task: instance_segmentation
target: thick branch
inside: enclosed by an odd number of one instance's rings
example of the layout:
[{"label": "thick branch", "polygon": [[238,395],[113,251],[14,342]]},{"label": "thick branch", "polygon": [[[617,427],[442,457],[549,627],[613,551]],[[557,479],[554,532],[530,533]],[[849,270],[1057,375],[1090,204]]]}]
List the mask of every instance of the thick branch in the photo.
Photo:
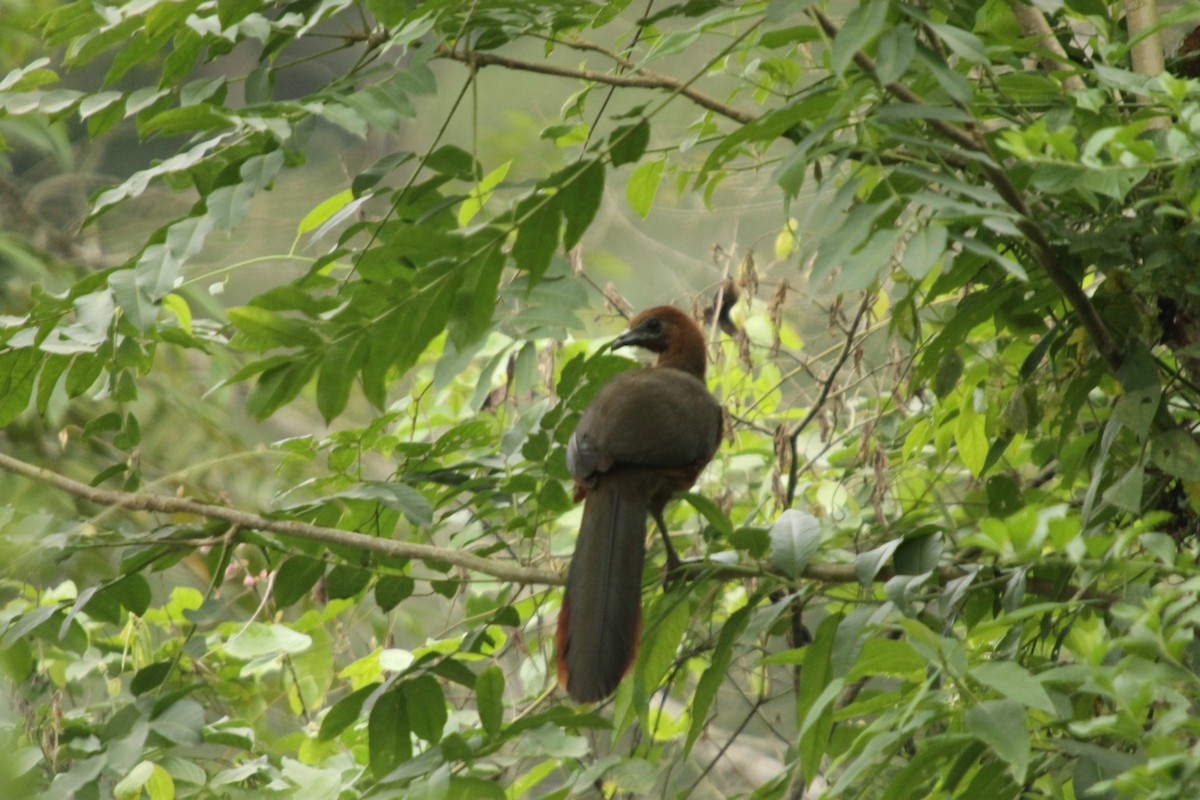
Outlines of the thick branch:
[{"label": "thick branch", "polygon": [[614,74],[585,69],[568,68],[546,63],[528,62],[489,52],[460,51],[444,46],[438,46],[436,56],[461,62],[475,68],[496,65],[515,70],[575,79],[620,87],[666,90],[680,94],[704,108],[732,120],[745,124],[755,120],[754,115],[744,112],[696,90],[686,83],[673,77],[643,70],[635,74]]},{"label": "thick branch", "polygon": [[292,520],[273,519],[252,513],[184,498],[163,495],[130,493],[96,488],[0,453],[0,469],[41,482],[98,505],[169,514],[185,513],[224,521],[240,528],[272,532],[330,544],[348,546],[390,557],[447,563],[515,583],[528,584],[562,585],[565,577],[557,573],[530,568],[493,558],[484,558],[464,551],[417,543],[378,538],[358,533]]},{"label": "thick branch", "polygon": [[[1125,0],[1126,20],[1129,37],[1136,40],[1131,49],[1131,63],[1134,71],[1139,74],[1149,76],[1157,76],[1165,70],[1165,61],[1162,40],[1159,31],[1153,28],[1159,23],[1159,14],[1157,0]],[[1171,120],[1167,115],[1157,115],[1150,120],[1149,126],[1153,128],[1170,128]]]},{"label": "thick branch", "polygon": [[[1046,70],[1068,70],[1073,69],[1065,50],[1059,42],[1041,10],[1018,0],[1012,0],[1009,4],[1023,32],[1028,36],[1037,37],[1036,46],[1047,54],[1038,56],[1038,60]],[[1082,78],[1076,74],[1070,74],[1062,79],[1062,86],[1069,91],[1081,91],[1086,88]]]},{"label": "thick branch", "polygon": [[[556,586],[563,585],[566,579],[559,573],[525,567],[515,563],[481,557],[462,551],[422,544],[377,538],[358,533],[290,520],[281,520],[185,498],[99,489],[0,452],[0,469],[40,482],[82,499],[102,506],[169,514],[187,514],[224,521],[238,528],[270,532],[337,545],[352,547],[390,557],[448,563],[503,580],[521,584]],[[737,580],[759,578],[772,571],[758,566],[747,567],[707,561],[687,561],[680,564],[679,571],[718,580]],[[800,578],[821,583],[854,583],[860,580],[853,564],[808,564]],[[1030,580],[1029,591],[1050,596],[1070,594],[1074,587],[1041,586]],[[936,569],[938,582],[945,583],[966,574],[961,568],[944,564]],[[1096,592],[1083,592],[1081,597],[1111,604],[1113,598]],[[877,581],[889,580],[896,573],[886,566],[876,576]]]}]

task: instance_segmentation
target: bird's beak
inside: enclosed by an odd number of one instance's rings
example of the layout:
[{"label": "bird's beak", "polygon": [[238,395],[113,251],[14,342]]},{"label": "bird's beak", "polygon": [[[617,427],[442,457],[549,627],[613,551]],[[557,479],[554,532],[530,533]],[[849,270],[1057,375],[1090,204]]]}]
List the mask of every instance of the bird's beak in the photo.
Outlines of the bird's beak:
[{"label": "bird's beak", "polygon": [[635,329],[628,329],[619,335],[610,345],[610,350],[614,350],[628,346],[635,346],[640,344],[642,340],[642,332]]}]

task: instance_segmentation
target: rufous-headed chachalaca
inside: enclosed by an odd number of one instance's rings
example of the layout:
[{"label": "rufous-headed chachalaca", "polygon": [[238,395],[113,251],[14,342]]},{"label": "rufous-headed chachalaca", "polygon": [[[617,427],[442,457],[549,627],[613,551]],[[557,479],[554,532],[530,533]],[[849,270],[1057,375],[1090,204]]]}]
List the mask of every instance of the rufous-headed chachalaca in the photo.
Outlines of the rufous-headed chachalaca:
[{"label": "rufous-headed chachalaca", "polygon": [[642,577],[648,512],[655,520],[666,543],[669,568],[678,564],[662,514],[671,495],[690,487],[716,451],[723,429],[722,409],[704,384],[706,357],[703,333],[692,319],[676,308],[664,306],[643,311],[612,344],[612,349],[634,345],[659,354],[656,367],[623,372],[604,384],[584,412],[567,447],[567,462],[576,483],[576,497],[584,499],[582,523],[568,573],[557,633],[558,681],[577,702],[597,702],[612,694],[634,661],[640,633]]}]

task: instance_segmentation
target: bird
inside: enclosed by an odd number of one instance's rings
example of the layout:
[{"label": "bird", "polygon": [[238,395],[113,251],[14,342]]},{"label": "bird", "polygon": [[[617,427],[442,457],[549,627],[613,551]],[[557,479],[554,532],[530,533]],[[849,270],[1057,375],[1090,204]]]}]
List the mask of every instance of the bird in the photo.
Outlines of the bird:
[{"label": "bird", "polygon": [[576,498],[584,501],[580,530],[569,566],[556,634],[558,683],[578,703],[599,702],[612,694],[631,667],[636,656],[641,624],[641,588],[648,514],[655,520],[666,544],[668,573],[680,564],[669,537],[662,513],[672,494],[689,489],[715,454],[723,433],[723,408],[705,385],[706,357],[704,333],[688,315],[673,306],[657,306],[639,313],[612,343],[610,348],[638,347],[657,354],[656,366],[622,372],[605,383],[586,407],[566,448],[567,464],[575,482]]}]

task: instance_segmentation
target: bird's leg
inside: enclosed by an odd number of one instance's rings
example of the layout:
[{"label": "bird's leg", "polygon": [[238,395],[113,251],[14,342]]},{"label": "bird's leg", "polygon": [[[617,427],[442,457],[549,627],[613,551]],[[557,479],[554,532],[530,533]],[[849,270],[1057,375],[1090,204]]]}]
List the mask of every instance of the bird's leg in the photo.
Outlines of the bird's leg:
[{"label": "bird's leg", "polygon": [[666,552],[666,578],[668,582],[672,574],[683,565],[670,539],[669,533],[662,514],[662,508],[658,507],[651,507],[651,514],[662,536]]}]

